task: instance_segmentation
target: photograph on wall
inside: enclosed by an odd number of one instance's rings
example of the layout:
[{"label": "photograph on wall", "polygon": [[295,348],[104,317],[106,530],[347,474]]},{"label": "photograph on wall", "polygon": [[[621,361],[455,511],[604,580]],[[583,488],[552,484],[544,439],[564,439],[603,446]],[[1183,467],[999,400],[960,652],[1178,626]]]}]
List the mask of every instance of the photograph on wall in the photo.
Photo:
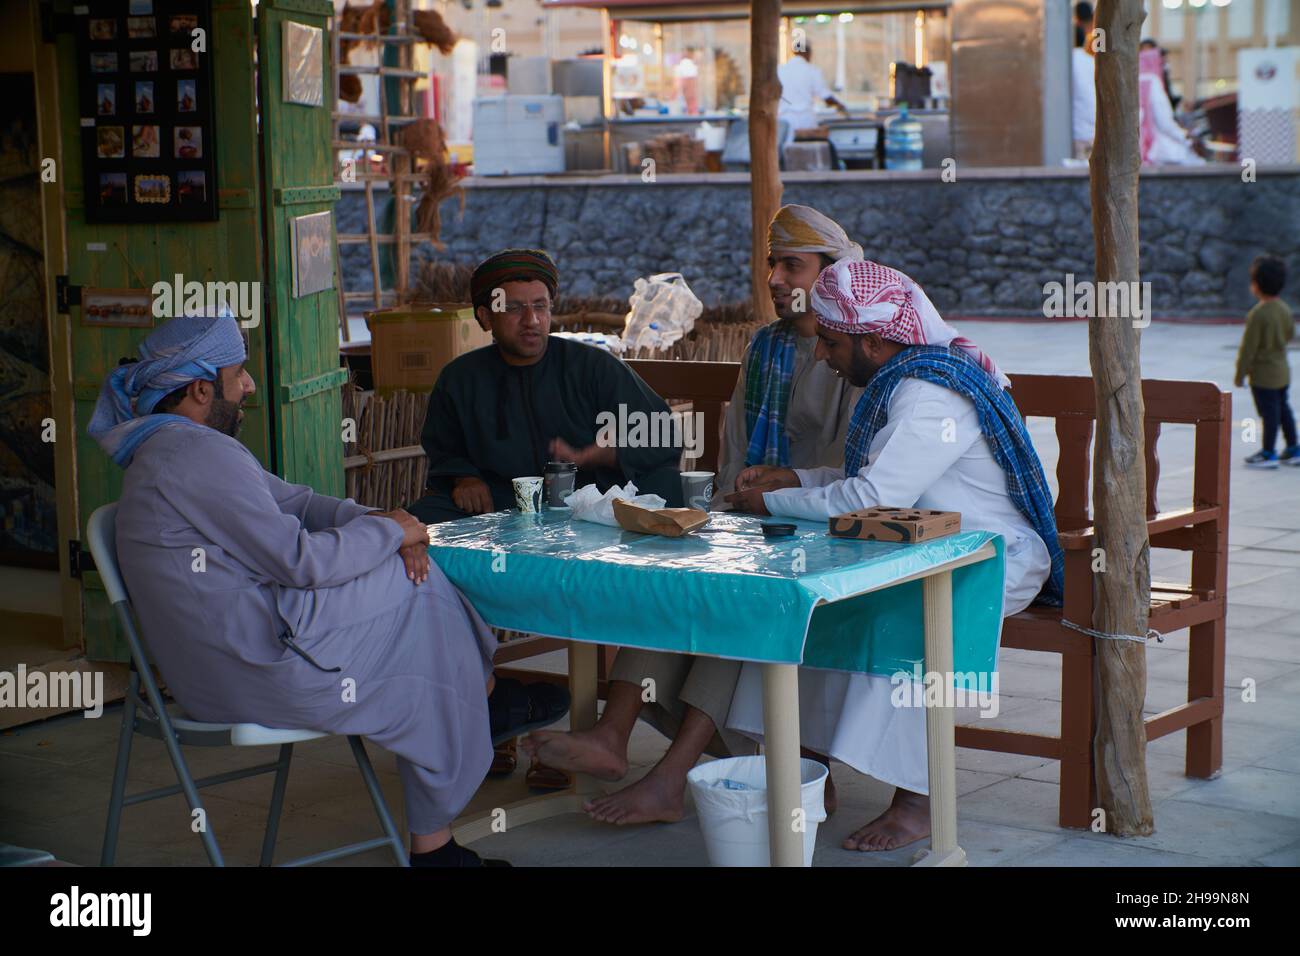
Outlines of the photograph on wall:
[{"label": "photograph on wall", "polygon": [[176,159],[197,159],[202,157],[202,128],[195,126],[176,127],[174,148]]},{"label": "photograph on wall", "polygon": [[116,103],[116,84],[97,84],[97,113],[101,116],[110,116],[115,113]]},{"label": "photograph on wall", "polygon": [[132,156],[138,158],[158,158],[160,154],[159,133],[159,127],[155,125],[137,125],[132,127]]},{"label": "photograph on wall", "polygon": [[197,108],[196,85],[193,79],[182,79],[177,81],[177,103],[176,108],[178,112],[194,112]]},{"label": "photograph on wall", "polygon": [[158,54],[156,50],[147,51],[132,51],[129,55],[129,71],[133,73],[158,72]]},{"label": "photograph on wall", "polygon": [[136,175],[134,183],[134,198],[136,202],[155,204],[165,204],[171,201],[171,181],[169,176],[160,174]]},{"label": "photograph on wall", "polygon": [[204,171],[183,171],[178,174],[178,199],[181,204],[189,204],[202,203],[206,201],[206,183]]},{"label": "photograph on wall", "polygon": [[122,206],[127,202],[127,179],[125,173],[101,173],[100,178],[100,202],[104,204]]},{"label": "photograph on wall", "polygon": [[290,219],[292,259],[292,296],[298,298],[334,288],[333,233],[332,212],[325,211]]},{"label": "photograph on wall", "polygon": [[313,106],[321,106],[323,102],[323,33],[321,29],[286,20],[283,24],[282,90],[284,102]]},{"label": "photograph on wall", "polygon": [[[190,47],[193,30],[212,30],[212,0],[91,0],[84,6],[76,6],[72,18],[77,46],[77,82],[81,131],[86,222],[212,221],[218,218],[213,82],[211,59]],[[323,31],[306,31],[297,47],[321,60]]]}]

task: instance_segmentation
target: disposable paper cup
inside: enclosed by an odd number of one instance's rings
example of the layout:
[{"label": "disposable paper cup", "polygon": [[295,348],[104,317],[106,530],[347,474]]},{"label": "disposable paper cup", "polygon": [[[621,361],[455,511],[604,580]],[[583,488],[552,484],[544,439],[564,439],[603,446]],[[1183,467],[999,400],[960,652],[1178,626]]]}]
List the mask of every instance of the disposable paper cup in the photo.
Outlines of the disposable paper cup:
[{"label": "disposable paper cup", "polygon": [[531,514],[540,513],[543,487],[543,478],[539,476],[515,477],[512,483],[517,506],[521,513]]},{"label": "disposable paper cup", "polygon": [[681,480],[683,501],[687,507],[708,511],[710,502],[714,493],[714,472],[699,471],[695,472],[681,472]]}]

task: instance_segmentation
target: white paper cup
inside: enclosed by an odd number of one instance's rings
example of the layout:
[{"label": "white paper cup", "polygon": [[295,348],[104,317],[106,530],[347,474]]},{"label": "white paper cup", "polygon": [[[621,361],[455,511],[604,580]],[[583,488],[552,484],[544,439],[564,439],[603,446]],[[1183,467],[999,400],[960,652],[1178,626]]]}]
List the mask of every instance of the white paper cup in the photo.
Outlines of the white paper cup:
[{"label": "white paper cup", "polygon": [[511,479],[517,507],[521,513],[530,514],[540,513],[544,479],[540,476],[529,476]]},{"label": "white paper cup", "polygon": [[686,507],[707,511],[714,493],[714,483],[715,473],[706,471],[696,471],[680,473],[683,500]]}]

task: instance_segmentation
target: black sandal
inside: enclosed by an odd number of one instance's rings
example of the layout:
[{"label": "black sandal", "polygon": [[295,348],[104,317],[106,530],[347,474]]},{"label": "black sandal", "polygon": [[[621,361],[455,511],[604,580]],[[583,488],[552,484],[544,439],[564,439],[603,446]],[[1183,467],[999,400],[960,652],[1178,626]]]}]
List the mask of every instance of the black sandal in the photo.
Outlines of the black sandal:
[{"label": "black sandal", "polygon": [[569,712],[570,698],[568,691],[556,685],[542,682],[525,685],[515,679],[498,679],[488,701],[493,747],[529,732],[550,726],[565,717]]}]

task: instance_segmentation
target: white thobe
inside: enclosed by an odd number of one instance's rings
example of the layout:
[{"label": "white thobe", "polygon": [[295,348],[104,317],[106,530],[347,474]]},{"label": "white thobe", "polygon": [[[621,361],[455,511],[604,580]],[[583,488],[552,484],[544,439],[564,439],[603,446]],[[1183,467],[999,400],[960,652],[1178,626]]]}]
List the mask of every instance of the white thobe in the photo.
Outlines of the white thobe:
[{"label": "white thobe", "polygon": [[[1047,546],[1009,497],[1006,478],[980,429],[974,403],[958,393],[920,379],[906,378],[896,387],[890,401],[887,422],[871,441],[866,465],[853,477],[845,478],[841,469],[795,469],[802,486],[764,494],[764,502],[771,514],[822,521],[834,515],[875,506],[912,507],[961,512],[963,529],[994,531],[1005,539],[1004,616],[1022,611],[1038,595],[1051,570]],[[883,781],[919,793],[928,793],[925,710],[921,707],[895,707],[891,701],[893,686],[889,676],[800,668],[800,724],[802,744]],[[728,720],[729,727],[762,740],[761,668],[747,663],[739,681]]]},{"label": "white thobe", "polygon": [[820,69],[802,56],[795,55],[778,67],[778,76],[782,90],[778,111],[778,119],[789,123],[782,147],[793,141],[795,132],[801,129],[810,129],[818,126],[817,109],[832,93]]}]

